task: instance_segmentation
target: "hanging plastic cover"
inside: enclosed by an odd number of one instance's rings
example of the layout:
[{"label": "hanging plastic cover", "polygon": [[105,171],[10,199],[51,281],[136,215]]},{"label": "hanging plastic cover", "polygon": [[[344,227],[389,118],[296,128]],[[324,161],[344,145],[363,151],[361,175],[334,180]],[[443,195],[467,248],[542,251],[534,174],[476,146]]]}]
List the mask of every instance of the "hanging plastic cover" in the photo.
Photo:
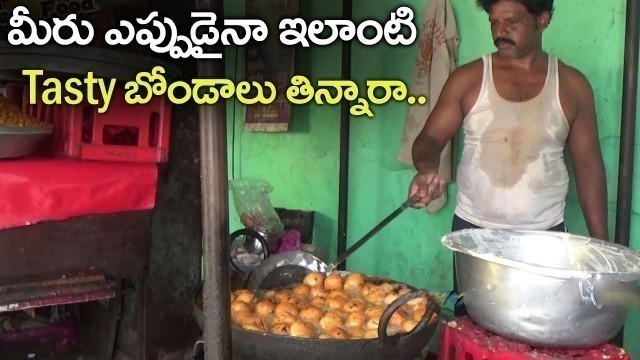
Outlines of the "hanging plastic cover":
[{"label": "hanging plastic cover", "polygon": [[279,235],[284,231],[284,227],[274,207],[271,202],[269,195],[274,189],[267,181],[259,179],[238,179],[230,182],[230,188],[232,191],[236,210],[244,226],[248,228],[264,234],[273,235]]}]

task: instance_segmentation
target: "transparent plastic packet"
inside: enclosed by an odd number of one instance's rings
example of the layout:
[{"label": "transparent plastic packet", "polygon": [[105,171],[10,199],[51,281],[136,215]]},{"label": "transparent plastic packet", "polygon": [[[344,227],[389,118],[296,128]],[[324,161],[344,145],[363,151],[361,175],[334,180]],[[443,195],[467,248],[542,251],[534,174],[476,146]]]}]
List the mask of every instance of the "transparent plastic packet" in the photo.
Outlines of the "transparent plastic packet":
[{"label": "transparent plastic packet", "polygon": [[230,182],[230,188],[232,192],[236,210],[244,226],[248,228],[256,231],[269,237],[276,237],[280,235],[284,232],[284,226],[271,202],[269,194],[273,191],[273,186],[266,181],[259,179],[238,179]]}]

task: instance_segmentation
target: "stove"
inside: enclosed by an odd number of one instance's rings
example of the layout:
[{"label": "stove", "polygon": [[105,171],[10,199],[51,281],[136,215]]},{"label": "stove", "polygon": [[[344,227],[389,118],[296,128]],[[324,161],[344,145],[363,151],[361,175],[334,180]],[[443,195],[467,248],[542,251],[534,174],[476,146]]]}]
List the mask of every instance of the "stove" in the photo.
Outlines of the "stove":
[{"label": "stove", "polygon": [[631,356],[623,349],[611,344],[605,344],[589,349],[556,349],[536,347],[528,344],[511,340],[489,332],[475,323],[466,315],[441,324],[438,351],[438,360],[529,360],[533,359],[540,360],[574,360],[578,359],[589,360],[603,359],[616,360],[631,360]]}]

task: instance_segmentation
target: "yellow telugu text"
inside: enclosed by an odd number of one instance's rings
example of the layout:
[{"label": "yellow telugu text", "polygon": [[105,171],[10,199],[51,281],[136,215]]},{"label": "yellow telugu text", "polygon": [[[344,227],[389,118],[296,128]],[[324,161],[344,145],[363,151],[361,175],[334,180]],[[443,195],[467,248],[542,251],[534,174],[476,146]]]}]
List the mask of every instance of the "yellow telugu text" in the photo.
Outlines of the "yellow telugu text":
[{"label": "yellow telugu text", "polygon": [[[192,101],[198,105],[213,105],[221,99],[230,99],[235,96],[244,105],[270,104],[276,101],[288,101],[296,105],[311,103],[335,105],[344,100],[350,102],[350,112],[352,116],[374,116],[370,104],[381,105],[393,100],[400,102],[405,101],[411,105],[424,105],[427,101],[426,97],[409,95],[405,84],[397,80],[372,80],[366,82],[367,91],[361,94],[356,82],[348,80],[322,80],[314,84],[305,76],[298,75],[293,77],[284,94],[278,94],[276,86],[272,82],[266,81],[262,83],[244,81],[237,84],[228,79],[193,79],[190,83],[179,81],[169,83],[164,76],[165,69],[157,65],[151,72],[142,72],[137,74],[135,79],[124,84],[126,103],[132,105],[148,103],[155,96],[166,96],[171,103],[182,104]],[[23,70],[23,74],[29,78],[29,103],[36,104],[39,100],[46,105],[62,104],[77,105],[84,101],[98,107],[99,114],[107,112],[113,96],[117,80],[98,78],[90,71],[84,79],[70,78],[63,81],[55,78],[38,79],[44,76],[43,70]]]}]

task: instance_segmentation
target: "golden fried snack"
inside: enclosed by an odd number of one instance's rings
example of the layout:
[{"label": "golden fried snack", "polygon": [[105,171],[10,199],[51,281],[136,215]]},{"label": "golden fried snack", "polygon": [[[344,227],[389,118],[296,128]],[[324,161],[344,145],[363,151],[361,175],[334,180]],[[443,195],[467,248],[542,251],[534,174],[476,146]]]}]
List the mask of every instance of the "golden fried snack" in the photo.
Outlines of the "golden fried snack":
[{"label": "golden fried snack", "polygon": [[257,313],[262,316],[265,317],[273,313],[274,313],[276,306],[271,300],[266,299],[261,301],[256,304],[255,309],[256,313]]},{"label": "golden fried snack", "polygon": [[316,307],[321,308],[323,308],[328,305],[327,304],[326,299],[322,297],[316,297],[312,299],[310,304]]},{"label": "golden fried snack", "polygon": [[239,313],[237,316],[235,321],[242,327],[247,326],[253,326],[261,329],[261,331],[264,331],[264,322],[259,316],[251,314],[243,313]]},{"label": "golden fried snack", "polygon": [[294,289],[294,294],[299,295],[305,296],[309,296],[310,294],[311,287],[309,285],[302,283],[300,284],[298,284]]},{"label": "golden fried snack", "polygon": [[379,325],[379,320],[377,319],[371,319],[367,322],[366,327],[367,329],[372,330],[377,330]]},{"label": "golden fried snack", "polygon": [[231,315],[232,322],[240,326],[244,323],[245,323],[247,318],[251,318],[253,316],[252,313],[248,312],[233,312]]},{"label": "golden fried snack", "polygon": [[315,333],[311,327],[305,323],[301,321],[297,321],[292,324],[290,328],[289,335],[296,337],[311,338],[315,337]]},{"label": "golden fried snack", "polygon": [[334,290],[341,290],[343,286],[343,280],[339,273],[333,273],[329,275],[324,279],[324,288],[329,291]]},{"label": "golden fried snack", "polygon": [[295,303],[298,307],[299,310],[305,308],[310,305],[311,300],[307,297],[302,295],[297,295],[297,294],[292,297],[295,299],[291,299],[289,302]]},{"label": "golden fried snack", "polygon": [[342,318],[338,315],[332,312],[327,312],[321,319],[319,323],[321,328],[325,330],[332,328],[337,327],[343,326],[343,322]]},{"label": "golden fried snack", "polygon": [[243,329],[258,332],[263,332],[265,328],[250,324],[245,324],[240,327],[243,328]]},{"label": "golden fried snack", "polygon": [[311,288],[310,292],[310,296],[313,298],[319,298],[317,297],[327,298],[329,294],[329,293],[322,285],[320,286],[315,286]]},{"label": "golden fried snack", "polygon": [[350,297],[347,293],[342,290],[334,290],[329,293],[328,298],[341,298],[346,301],[347,301],[351,298]]},{"label": "golden fried snack", "polygon": [[289,295],[289,296],[282,298],[281,304],[282,303],[288,303],[296,305],[296,306],[305,301],[307,299],[304,297],[302,297],[294,295]]},{"label": "golden fried snack", "polygon": [[389,327],[387,330],[387,335],[390,336],[394,336],[398,334],[402,334],[403,333],[400,328],[393,327]]},{"label": "golden fried snack", "polygon": [[377,291],[378,290],[377,286],[371,283],[366,282],[362,287],[361,290],[362,295],[366,296]]},{"label": "golden fried snack", "polygon": [[365,338],[365,332],[362,328],[354,327],[350,327],[352,328],[347,328],[347,331],[352,339],[361,339]]},{"label": "golden fried snack", "polygon": [[235,312],[245,312],[250,313],[252,310],[250,305],[245,302],[241,300],[236,299],[231,305],[231,309],[232,313]]},{"label": "golden fried snack", "polygon": [[382,305],[384,301],[385,295],[384,293],[377,291],[379,292],[373,292],[366,295],[364,297],[365,300],[375,305]]},{"label": "golden fried snack", "polygon": [[281,323],[276,323],[271,327],[270,331],[272,334],[279,335],[289,335],[290,330],[290,326],[289,324]]},{"label": "golden fried snack", "polygon": [[327,330],[326,333],[328,335],[334,339],[347,339],[349,338],[349,334],[344,329],[337,327]]},{"label": "golden fried snack", "polygon": [[376,330],[370,330],[366,331],[364,338],[367,339],[377,339],[378,337],[378,331]]},{"label": "golden fried snack", "polygon": [[296,316],[299,314],[299,310],[297,306],[295,304],[287,302],[282,302],[276,306],[275,311],[274,311],[276,315],[284,313],[287,313]]},{"label": "golden fried snack", "polygon": [[324,313],[321,309],[314,306],[309,306],[300,311],[299,315],[300,319],[313,323],[317,323],[318,322],[324,317]]},{"label": "golden fried snack", "polygon": [[393,293],[390,293],[384,297],[383,304],[387,306],[394,302],[400,295],[392,292]]},{"label": "golden fried snack", "polygon": [[411,332],[418,324],[418,322],[414,320],[408,320],[403,324],[402,329],[403,331],[407,333]]},{"label": "golden fried snack", "polygon": [[346,320],[348,317],[349,313],[346,312],[341,309],[332,309],[331,311],[342,318],[344,320]]},{"label": "golden fried snack", "polygon": [[255,294],[252,292],[248,290],[238,290],[234,293],[235,295],[236,300],[242,301],[248,304],[252,304],[255,299]]},{"label": "golden fried snack", "polygon": [[406,288],[403,288],[398,291],[398,295],[401,296],[411,292],[411,290],[410,289],[405,287]]},{"label": "golden fried snack", "polygon": [[426,307],[419,306],[414,309],[412,319],[419,322],[426,314],[427,309],[426,308]]},{"label": "golden fried snack", "polygon": [[426,307],[428,304],[427,300],[428,299],[420,297],[422,298],[417,298],[409,301],[408,300],[407,305],[414,308],[420,306]]},{"label": "golden fried snack", "polygon": [[347,302],[343,299],[339,297],[335,298],[333,298],[327,299],[327,306],[331,309],[342,309],[345,305]]},{"label": "golden fried snack", "polygon": [[364,311],[366,305],[364,301],[359,299],[354,299],[349,301],[343,305],[342,310],[343,310],[348,313],[360,312]]},{"label": "golden fried snack", "polygon": [[379,306],[372,306],[374,307],[370,307],[365,310],[365,315],[370,319],[374,319],[379,321],[383,314],[385,310],[383,307]]},{"label": "golden fried snack", "polygon": [[345,290],[354,291],[360,291],[364,285],[365,283],[365,279],[363,275],[358,273],[353,273],[346,277],[343,287]]},{"label": "golden fried snack", "polygon": [[273,298],[277,304],[281,303],[292,297],[292,295],[293,295],[291,291],[284,289],[286,290],[281,290],[275,293],[274,297]]},{"label": "golden fried snack", "polygon": [[366,324],[367,320],[366,316],[361,312],[354,312],[350,313],[346,320],[345,325],[349,327],[355,327],[359,328],[364,326]]},{"label": "golden fried snack", "polygon": [[401,310],[397,310],[399,311],[394,312],[390,318],[389,323],[390,327],[402,327],[406,320],[407,320],[407,316],[406,313]]},{"label": "golden fried snack", "polygon": [[275,297],[277,293],[275,290],[268,290],[263,297],[266,299],[273,300],[275,300]]},{"label": "golden fried snack", "polygon": [[297,321],[297,317],[289,313],[283,312],[284,313],[275,314],[273,324],[281,324],[290,325]]},{"label": "golden fried snack", "polygon": [[384,282],[378,286],[378,290],[379,289],[386,294],[390,293],[390,292],[394,291],[394,285],[391,284],[387,282]]},{"label": "golden fried snack", "polygon": [[322,286],[324,281],[324,275],[320,273],[315,272],[313,273],[307,274],[303,280],[303,284],[305,284],[311,287]]}]

